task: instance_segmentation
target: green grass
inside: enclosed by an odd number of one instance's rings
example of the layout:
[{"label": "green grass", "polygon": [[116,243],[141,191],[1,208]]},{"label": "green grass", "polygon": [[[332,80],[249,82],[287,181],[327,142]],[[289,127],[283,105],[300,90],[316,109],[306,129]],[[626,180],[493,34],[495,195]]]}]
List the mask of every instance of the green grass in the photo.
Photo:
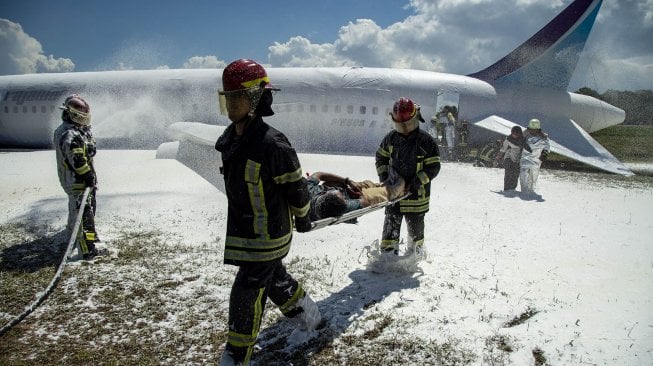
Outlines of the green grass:
[{"label": "green grass", "polygon": [[[617,125],[596,132],[590,135],[619,160],[626,163],[648,162],[653,163],[653,126],[644,125],[640,126],[621,125]],[[551,153],[543,166],[544,168],[591,172],[602,172],[601,170],[554,153]]]},{"label": "green grass", "polygon": [[616,157],[621,160],[627,162],[653,162],[653,126],[646,125],[636,126],[632,126],[618,125],[598,131],[591,135],[595,139]]}]

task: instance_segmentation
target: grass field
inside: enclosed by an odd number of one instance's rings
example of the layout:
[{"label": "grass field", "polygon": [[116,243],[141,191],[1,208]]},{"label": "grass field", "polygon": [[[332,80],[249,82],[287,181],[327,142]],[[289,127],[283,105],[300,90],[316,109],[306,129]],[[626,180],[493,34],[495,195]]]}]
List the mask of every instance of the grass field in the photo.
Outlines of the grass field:
[{"label": "grass field", "polygon": [[[596,140],[618,159],[626,163],[653,162],[653,126],[642,126],[618,125],[590,134]],[[561,169],[570,170],[600,172],[600,170],[584,164],[556,154],[550,154],[548,159],[543,166],[550,169]]]},{"label": "grass field", "polygon": [[618,125],[593,133],[592,136],[616,157],[621,160],[627,162],[653,162],[653,126],[630,126]]}]

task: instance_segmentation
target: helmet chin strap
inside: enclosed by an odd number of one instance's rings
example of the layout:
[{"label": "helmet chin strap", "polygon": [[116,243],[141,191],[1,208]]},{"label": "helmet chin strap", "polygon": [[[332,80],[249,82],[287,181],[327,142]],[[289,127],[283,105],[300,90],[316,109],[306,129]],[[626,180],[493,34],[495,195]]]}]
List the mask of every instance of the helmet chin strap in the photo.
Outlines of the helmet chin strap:
[{"label": "helmet chin strap", "polygon": [[237,125],[236,126],[236,131],[238,135],[241,135],[252,121],[255,119],[255,115],[254,110],[250,110],[244,117],[237,121],[233,121],[233,124]]}]

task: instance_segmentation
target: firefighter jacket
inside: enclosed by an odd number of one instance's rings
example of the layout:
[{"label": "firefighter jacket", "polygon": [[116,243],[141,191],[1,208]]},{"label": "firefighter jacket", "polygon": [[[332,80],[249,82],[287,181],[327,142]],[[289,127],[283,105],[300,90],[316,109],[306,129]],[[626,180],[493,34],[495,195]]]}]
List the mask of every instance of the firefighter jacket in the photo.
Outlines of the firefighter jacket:
[{"label": "firefighter jacket", "polygon": [[382,182],[387,178],[391,169],[404,178],[407,187],[412,187],[410,196],[399,202],[399,213],[426,213],[429,209],[431,180],[436,177],[440,169],[440,159],[436,140],[430,135],[418,128],[406,136],[393,130],[385,136],[376,152],[376,166],[377,172]]},{"label": "firefighter jacket", "polygon": [[284,134],[265,123],[258,117],[249,124],[242,136],[236,136],[234,123],[230,125],[218,139],[215,148],[221,152],[226,193],[228,200],[228,213],[224,260],[226,264],[241,265],[245,263],[271,261],[285,257],[289,251],[293,226],[293,216],[304,218],[309,214],[310,206],[308,191],[296,153]]},{"label": "firefighter jacket", "polygon": [[523,167],[540,167],[542,162],[541,158],[543,154],[547,154],[550,149],[550,144],[547,136],[543,133],[537,134],[531,134],[528,130],[524,135],[523,149],[521,157],[520,164]]},{"label": "firefighter jacket", "polygon": [[54,132],[54,143],[56,152],[57,168],[59,180],[65,192],[68,194],[75,192],[83,191],[89,182],[89,173],[93,178],[93,182],[92,186],[96,186],[95,177],[95,170],[93,164],[93,158],[96,153],[96,144],[89,127],[79,126],[68,121],[64,121]]}]

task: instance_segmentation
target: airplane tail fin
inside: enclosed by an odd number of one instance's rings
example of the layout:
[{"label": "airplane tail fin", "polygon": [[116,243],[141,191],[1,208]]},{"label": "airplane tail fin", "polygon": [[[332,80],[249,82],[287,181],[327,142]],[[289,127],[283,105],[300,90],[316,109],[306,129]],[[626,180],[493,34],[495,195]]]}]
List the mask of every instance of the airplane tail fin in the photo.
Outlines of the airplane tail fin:
[{"label": "airplane tail fin", "polygon": [[566,90],[581,53],[587,40],[603,0],[576,0],[533,36],[514,50],[509,54],[485,69],[468,76],[483,80],[492,84],[499,82],[517,83],[562,90]]}]

